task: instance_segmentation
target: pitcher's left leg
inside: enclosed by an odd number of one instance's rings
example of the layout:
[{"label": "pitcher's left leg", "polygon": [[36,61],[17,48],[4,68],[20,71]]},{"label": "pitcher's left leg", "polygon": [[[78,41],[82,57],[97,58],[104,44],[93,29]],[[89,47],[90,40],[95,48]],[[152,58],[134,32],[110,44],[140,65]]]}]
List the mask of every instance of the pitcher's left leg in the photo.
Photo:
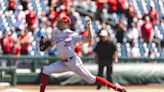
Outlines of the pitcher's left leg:
[{"label": "pitcher's left leg", "polygon": [[101,77],[95,76],[92,75],[89,70],[85,68],[80,58],[78,57],[75,59],[77,60],[75,65],[68,65],[67,67],[72,71],[79,75],[85,80],[89,83],[92,84],[97,84],[104,85],[108,87],[110,87],[116,90],[120,89],[119,90],[119,92],[126,92],[125,89],[120,86],[119,88],[117,85],[113,84],[105,79]]}]

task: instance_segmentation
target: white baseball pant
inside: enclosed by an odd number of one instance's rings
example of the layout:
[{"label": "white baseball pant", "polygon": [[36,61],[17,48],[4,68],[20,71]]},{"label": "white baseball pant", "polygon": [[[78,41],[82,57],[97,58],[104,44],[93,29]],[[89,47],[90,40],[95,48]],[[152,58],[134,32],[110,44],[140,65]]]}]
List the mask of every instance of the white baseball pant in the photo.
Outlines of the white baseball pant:
[{"label": "white baseball pant", "polygon": [[96,81],[96,77],[91,74],[89,70],[88,72],[88,69],[85,68],[83,64],[81,59],[77,56],[73,57],[70,61],[65,62],[63,61],[57,61],[53,63],[48,66],[44,67],[43,71],[41,71],[45,74],[50,75],[52,73],[60,73],[64,72],[71,71],[79,75],[80,76],[89,83],[92,84],[94,84]]}]

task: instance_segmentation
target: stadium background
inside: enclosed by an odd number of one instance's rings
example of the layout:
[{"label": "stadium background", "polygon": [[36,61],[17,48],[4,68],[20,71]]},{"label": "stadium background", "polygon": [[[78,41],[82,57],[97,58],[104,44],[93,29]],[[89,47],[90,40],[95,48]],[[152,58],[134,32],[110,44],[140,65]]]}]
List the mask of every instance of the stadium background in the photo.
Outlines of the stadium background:
[{"label": "stadium background", "polygon": [[[9,88],[13,86],[3,87],[9,84],[16,86],[13,88],[18,88],[26,90],[28,89],[22,87],[28,87],[35,90],[38,90],[39,77],[40,69],[44,66],[58,59],[54,56],[57,54],[55,47],[44,52],[40,52],[38,46],[39,39],[43,35],[47,35],[49,36],[55,23],[55,20],[57,17],[67,15],[71,17],[72,22],[71,29],[79,33],[84,36],[87,36],[87,32],[84,30],[85,26],[85,22],[84,20],[85,16],[90,16],[92,19],[92,28],[94,35],[95,41],[91,43],[87,44],[79,44],[76,49],[77,54],[82,57],[84,62],[86,66],[92,73],[96,75],[97,70],[97,66],[94,61],[94,55],[92,50],[94,46],[98,40],[97,33],[103,29],[108,31],[112,39],[116,44],[119,58],[119,63],[114,65],[114,72],[113,77],[114,81],[122,84],[126,86],[130,91],[136,92],[133,90],[131,90],[131,85],[142,85],[140,86],[135,86],[134,89],[136,90],[145,87],[153,92],[160,92],[160,87],[162,91],[164,80],[163,64],[164,60],[164,48],[163,50],[164,45],[163,41],[164,33],[164,0],[118,0],[119,2],[116,0],[0,0],[0,38],[3,39],[7,33],[9,36],[5,38],[7,39],[7,44],[4,49],[2,46],[6,43],[1,40],[0,53],[0,61],[1,65],[0,67],[1,73],[0,79],[2,87],[0,89],[4,90]],[[77,76],[70,72],[66,73],[58,74],[53,74],[50,78],[50,84],[57,85],[63,85],[63,88],[69,89],[71,87],[65,87],[67,85],[77,85],[75,84],[83,85],[87,83]],[[145,23],[145,16],[149,16],[152,24],[152,27],[150,31],[152,35],[147,42],[143,37],[142,30],[141,26]],[[115,36],[118,35],[119,31],[123,31],[119,35],[120,39]],[[153,86],[146,86],[153,83]],[[94,86],[90,86],[91,89],[94,89]],[[50,92],[54,87],[50,87]],[[150,10],[151,6],[154,10]],[[32,86],[35,84],[34,89]],[[90,87],[85,87],[88,89]],[[138,92],[142,92],[140,91],[135,91]],[[27,84],[31,84],[27,86]]]}]

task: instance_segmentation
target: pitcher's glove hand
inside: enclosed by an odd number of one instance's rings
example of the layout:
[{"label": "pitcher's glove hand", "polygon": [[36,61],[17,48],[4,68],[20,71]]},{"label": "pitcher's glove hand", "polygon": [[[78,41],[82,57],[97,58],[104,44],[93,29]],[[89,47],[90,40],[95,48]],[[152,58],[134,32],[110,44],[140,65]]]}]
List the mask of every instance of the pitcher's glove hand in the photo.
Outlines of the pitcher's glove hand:
[{"label": "pitcher's glove hand", "polygon": [[119,84],[117,83],[115,83],[116,87],[115,91],[120,92],[127,92],[126,89]]},{"label": "pitcher's glove hand", "polygon": [[39,46],[44,45],[45,41],[46,43],[46,38],[43,36],[42,35],[39,43],[41,45]]},{"label": "pitcher's glove hand", "polygon": [[42,36],[39,43],[40,50],[43,51],[48,48],[51,42],[46,38],[47,37]]}]

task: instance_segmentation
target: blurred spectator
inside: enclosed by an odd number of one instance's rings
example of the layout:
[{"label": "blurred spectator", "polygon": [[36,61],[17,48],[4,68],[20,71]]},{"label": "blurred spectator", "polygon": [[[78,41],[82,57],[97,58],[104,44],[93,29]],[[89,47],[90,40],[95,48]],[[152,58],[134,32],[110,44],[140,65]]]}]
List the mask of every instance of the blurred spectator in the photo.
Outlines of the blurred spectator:
[{"label": "blurred spectator", "polygon": [[33,37],[30,37],[27,30],[23,29],[21,30],[21,34],[19,38],[21,49],[21,55],[28,55],[29,49],[31,42],[31,38]]},{"label": "blurred spectator", "polygon": [[164,17],[162,17],[160,21],[160,25],[162,28],[164,32]]},{"label": "blurred spectator", "polygon": [[[9,34],[9,31],[8,30],[4,30],[3,32],[3,36],[0,40],[1,50],[2,48],[2,54],[5,55],[10,55],[11,53],[11,48],[13,41]],[[3,67],[4,67],[8,65],[10,65],[10,61],[9,60],[5,60],[1,62],[0,63]]]},{"label": "blurred spectator", "polygon": [[151,49],[149,49],[148,56],[148,57],[153,58],[157,57],[156,56],[156,53]]},{"label": "blurred spectator", "polygon": [[8,31],[6,29],[3,33],[3,36],[0,40],[1,47],[3,52],[3,55],[7,55],[10,54],[11,50],[11,46],[13,41],[11,37],[9,35]]},{"label": "blurred spectator", "polygon": [[60,4],[60,0],[48,0],[48,6],[51,7],[56,7]]},{"label": "blurred spectator", "polygon": [[68,11],[71,9],[72,0],[62,0],[62,4],[65,6],[65,10]]},{"label": "blurred spectator", "polygon": [[28,7],[28,12],[26,16],[26,21],[30,32],[31,31],[33,34],[37,26],[37,14],[36,13],[30,5]]},{"label": "blurred spectator", "polygon": [[157,22],[159,16],[158,12],[155,7],[156,6],[151,5],[150,9],[148,13],[148,14],[150,18],[150,20],[153,25],[154,26]]},{"label": "blurred spectator", "polygon": [[[134,22],[137,24],[137,28],[138,30],[141,30],[141,26],[144,24],[143,16],[142,15],[138,15],[134,18]],[[140,34],[140,35],[142,35]],[[140,32],[141,33],[141,32]]]},{"label": "blurred spectator", "polygon": [[[0,46],[0,55],[2,55],[3,51],[2,51],[2,47]],[[1,44],[0,44],[1,45]]]},{"label": "blurred spectator", "polygon": [[127,33],[128,40],[131,42],[137,42],[139,38],[139,30],[137,28],[137,24],[136,23],[132,23],[132,28],[128,30],[130,31]]},{"label": "blurred spectator", "polygon": [[49,9],[49,13],[47,15],[48,19],[50,22],[51,27],[53,27],[56,19],[59,15],[59,13],[57,13],[51,6]]},{"label": "blurred spectator", "polygon": [[65,6],[63,5],[61,5],[59,11],[59,17],[62,17],[67,15],[67,11]]},{"label": "blurred spectator", "polygon": [[103,21],[101,24],[102,27],[101,30],[106,30],[107,28],[107,23]]},{"label": "blurred spectator", "polygon": [[135,58],[140,57],[141,56],[140,51],[140,50],[137,45],[137,44],[133,42],[130,44],[130,48],[127,48],[131,50],[130,51],[128,54],[128,57]]},{"label": "blurred spectator", "polygon": [[162,17],[160,21],[160,24],[164,24],[164,17]]},{"label": "blurred spectator", "polygon": [[131,6],[133,6],[130,0],[124,0],[124,9],[126,10]]},{"label": "blurred spectator", "polygon": [[[46,0],[49,2],[47,4],[49,8],[52,4],[52,1],[55,1],[53,0]],[[54,0],[56,1],[58,0]]]},{"label": "blurred spectator", "polygon": [[117,0],[118,4],[117,6],[118,8],[118,12],[119,14],[123,14],[125,10],[125,0]]},{"label": "blurred spectator", "polygon": [[19,0],[21,5],[23,6],[23,11],[27,10],[28,6],[28,3],[32,0]]},{"label": "blurred spectator", "polygon": [[[58,17],[58,16],[61,17],[66,16],[69,11],[71,10],[71,6],[72,2],[71,0],[53,0],[51,3],[51,4],[50,8],[54,9],[54,13],[55,11],[57,16],[56,17]],[[52,10],[51,9],[51,11],[52,11]]]},{"label": "blurred spectator", "polygon": [[119,15],[124,13],[126,7],[125,6],[126,0],[108,0],[108,12],[111,13],[115,13],[119,14]]},{"label": "blurred spectator", "polygon": [[21,55],[21,48],[19,44],[18,45],[18,41],[14,40],[13,41],[13,42],[11,46],[11,50],[10,54],[13,55],[19,55],[17,56]]},{"label": "blurred spectator", "polygon": [[125,15],[127,18],[127,24],[128,22],[127,27],[128,29],[131,28],[131,25],[135,16],[136,16],[136,12],[133,6],[129,6],[129,8],[125,11]]},{"label": "blurred spectator", "polygon": [[121,20],[120,20],[116,26],[115,25],[116,35],[117,42],[122,43],[123,43],[124,38],[126,30],[126,29],[124,25]]},{"label": "blurred spectator", "polygon": [[8,10],[10,10],[15,11],[16,5],[16,0],[9,0],[8,6]]},{"label": "blurred spectator", "polygon": [[13,42],[19,43],[18,40],[18,34],[14,31],[16,30],[11,28],[9,31],[10,31],[10,35],[9,35],[13,41],[12,45],[15,43]]},{"label": "blurred spectator", "polygon": [[95,19],[98,20],[102,21],[102,19],[101,15],[103,12],[104,7],[105,9],[105,4],[109,1],[107,0],[97,0],[95,1],[96,3],[97,9],[95,15]]},{"label": "blurred spectator", "polygon": [[51,7],[52,8],[57,12],[58,12],[57,9],[60,5],[61,3],[61,1],[59,0],[48,0],[49,9]]},{"label": "blurred spectator", "polygon": [[[103,77],[104,66],[105,67],[107,67],[106,76],[107,80],[111,82],[112,82],[112,77],[113,65],[112,67],[113,63],[113,56],[114,58],[114,62],[117,63],[118,61],[117,52],[116,47],[113,42],[108,39],[110,38],[107,31],[106,30],[102,30],[101,32],[100,30],[99,37],[100,41],[98,42],[97,43],[93,51],[95,52],[95,57],[96,61],[98,64],[98,76]],[[97,89],[99,89],[102,87],[99,85],[97,85]]]},{"label": "blurred spectator", "polygon": [[118,0],[108,0],[108,8],[109,6],[108,12],[111,13],[117,13],[118,7],[117,8],[118,2]]},{"label": "blurred spectator", "polygon": [[19,32],[21,29],[25,27],[25,22],[26,22],[25,18],[26,20],[26,15],[24,11],[23,12],[23,8],[22,5],[19,5],[18,8],[18,12],[15,12],[16,22],[15,24],[16,32]]},{"label": "blurred spectator", "polygon": [[71,21],[70,29],[73,31],[77,30],[76,29],[77,18],[74,16],[75,11],[72,7],[72,9],[69,13],[68,16],[70,17]]},{"label": "blurred spectator", "polygon": [[148,43],[152,42],[153,38],[153,26],[151,22],[150,23],[150,19],[149,16],[145,16],[145,21],[143,25],[141,27],[141,35],[143,40],[147,43]]}]

